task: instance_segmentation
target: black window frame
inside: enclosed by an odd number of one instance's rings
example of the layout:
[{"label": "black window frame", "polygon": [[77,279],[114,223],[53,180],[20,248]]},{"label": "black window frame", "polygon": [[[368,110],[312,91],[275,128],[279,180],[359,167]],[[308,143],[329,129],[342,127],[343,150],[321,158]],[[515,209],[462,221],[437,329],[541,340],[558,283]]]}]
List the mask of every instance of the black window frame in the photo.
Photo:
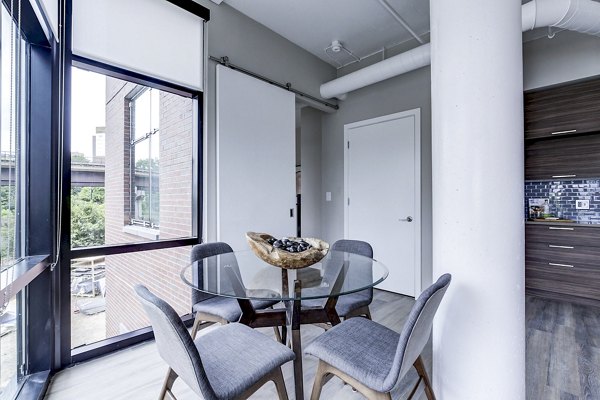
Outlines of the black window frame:
[{"label": "black window frame", "polygon": [[[75,55],[71,52],[72,38],[72,0],[65,0],[61,13],[64,17],[61,34],[63,39],[61,44],[64,56],[63,87],[63,109],[62,118],[66,121],[70,121],[71,111],[71,67],[76,67],[193,99],[197,105],[194,111],[194,128],[192,156],[193,177],[192,182],[192,233],[190,237],[121,244],[116,244],[77,248],[71,248],[70,226],[71,220],[70,198],[71,190],[71,128],[68,122],[64,122],[62,146],[62,183],[61,192],[62,196],[59,271],[55,279],[57,290],[55,310],[56,314],[57,333],[54,369],[58,370],[73,364],[115,351],[153,338],[153,333],[150,326],[73,349],[71,347],[70,290],[70,268],[71,260],[79,258],[111,255],[179,247],[191,246],[202,242],[203,212],[203,186],[204,91],[196,90],[101,62]],[[206,21],[210,20],[210,11],[191,0],[166,0],[200,17]],[[191,314],[183,315],[183,319],[187,324],[193,321]]]},{"label": "black window frame", "polygon": [[[23,50],[26,54],[23,74],[28,83],[23,89],[24,102],[22,111],[24,115],[22,135],[24,141],[21,148],[22,176],[18,183],[22,197],[19,203],[21,217],[16,221],[21,232],[19,245],[23,252],[24,260],[16,265],[18,269],[13,284],[12,295],[16,297],[23,314],[18,316],[17,323],[24,328],[18,336],[19,357],[21,362],[19,373],[23,378],[15,398],[38,398],[44,391],[49,381],[55,345],[52,294],[52,274],[50,266],[55,247],[56,185],[55,143],[57,122],[56,68],[58,61],[58,46],[48,22],[43,14],[40,21],[33,4],[40,8],[38,0],[31,1],[21,0],[19,13],[22,37],[25,41]],[[9,11],[19,3],[3,0],[3,4]]]},{"label": "black window frame", "polygon": [[[98,63],[73,57],[71,52],[72,0],[59,1],[59,43],[39,0],[21,0],[21,27],[30,51],[28,95],[25,157],[27,186],[23,224],[26,230],[25,243],[26,255],[37,255],[23,271],[15,285],[16,290],[23,291],[26,323],[23,337],[26,354],[26,379],[20,389],[16,399],[42,398],[53,373],[73,363],[112,351],[153,337],[151,329],[147,328],[91,345],[79,354],[71,354],[70,341],[70,276],[62,267],[78,252],[70,252],[70,236],[64,227],[70,225],[70,151],[62,158],[62,153],[70,147],[69,135],[63,138],[63,123],[70,118],[70,67],[73,62],[86,62],[87,67],[106,67]],[[153,242],[78,249],[79,254],[101,255],[193,245],[201,242],[203,198],[203,114],[204,94],[127,71],[111,68],[112,72],[130,81],[137,80],[144,84],[152,83],[153,87],[183,95],[191,93],[197,100],[197,132],[194,151],[193,166],[195,174],[192,201],[197,212],[192,222],[193,237]],[[192,0],[165,0],[196,15],[206,21],[210,21],[210,10]],[[17,2],[1,0],[8,9]],[[192,322],[188,315],[184,320]]]},{"label": "black window frame", "polygon": [[[203,173],[202,169],[203,117],[203,92],[171,84],[167,82],[75,55],[71,55],[71,66],[124,80],[151,88],[179,95],[194,100],[195,104],[192,161],[193,166],[192,191],[192,236],[174,239],[161,239],[153,241],[142,241],[134,243],[99,245],[100,246],[71,248],[70,241],[70,198],[64,197],[65,193],[70,194],[71,187],[70,166],[70,124],[65,124],[65,137],[63,151],[63,195],[62,242],[60,266],[61,272],[69,278],[71,261],[80,258],[130,253],[195,245],[202,242],[202,190]],[[63,366],[89,359],[153,337],[150,329],[145,328],[119,335],[73,349],[70,345],[71,341],[70,306],[60,308],[69,312],[68,325],[66,320],[61,321],[62,352]],[[69,286],[63,286],[63,302],[70,304]],[[65,92],[70,93],[70,67],[65,73],[65,82],[69,87]],[[65,96],[65,101],[70,101],[69,96]],[[65,115],[70,107],[65,106]],[[65,279],[63,284],[69,281]]]}]

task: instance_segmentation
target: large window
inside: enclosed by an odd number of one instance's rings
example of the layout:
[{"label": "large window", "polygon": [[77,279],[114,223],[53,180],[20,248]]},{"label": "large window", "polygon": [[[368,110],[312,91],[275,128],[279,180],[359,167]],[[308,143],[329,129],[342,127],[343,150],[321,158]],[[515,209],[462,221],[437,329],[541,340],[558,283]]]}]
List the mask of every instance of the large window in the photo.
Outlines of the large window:
[{"label": "large window", "polygon": [[152,240],[191,237],[193,228],[192,200],[193,178],[194,107],[197,103],[194,99],[74,67],[72,71],[72,108],[71,191],[71,239],[73,248],[142,242]]},{"label": "large window", "polygon": [[12,18],[3,6],[2,10],[1,65],[1,112],[0,151],[1,173],[0,193],[1,221],[0,233],[1,265],[5,268],[13,264],[22,256],[23,242],[21,238],[22,215],[21,204],[23,197],[20,193],[23,187],[23,145],[25,121],[23,109],[25,104],[26,82],[26,46],[19,30],[12,22]]},{"label": "large window", "polygon": [[[1,9],[0,68],[0,223],[0,286],[10,292],[10,288],[15,272],[13,267],[24,254],[24,214],[23,210],[25,174],[24,150],[26,121],[27,77],[27,47],[18,27],[2,3]],[[23,294],[17,294],[8,303],[0,304],[0,398],[9,398],[17,389],[24,372],[25,354],[24,355]]]},{"label": "large window", "polygon": [[[134,296],[133,285],[140,283],[155,288],[161,297],[172,298],[182,314],[190,312],[189,291],[178,276],[189,259],[189,245],[197,240],[193,238],[197,210],[194,206],[194,183],[199,171],[194,171],[194,151],[197,140],[198,99],[153,87],[151,83],[135,82],[114,77],[109,69],[101,72],[85,70],[86,64],[72,68],[71,159],[71,248],[70,266],[71,288],[71,347],[78,354],[83,346],[146,327],[148,323]],[[153,250],[147,247],[158,240],[174,242],[168,248]],[[124,245],[135,242],[135,249],[114,250],[114,246]],[[108,254],[101,252],[105,245],[113,246]]]},{"label": "large window", "polygon": [[130,103],[132,110],[131,128],[133,135],[130,146],[131,156],[132,181],[131,194],[131,224],[158,229],[160,218],[159,172],[160,162],[160,152],[159,148],[160,138],[160,91],[153,89],[144,88]]},{"label": "large window", "polygon": [[70,355],[62,345],[60,359],[78,362],[122,346],[122,339],[129,343],[146,339],[151,334],[134,295],[133,285],[142,283],[154,289],[158,295],[175,303],[180,314],[189,313],[189,292],[182,284],[179,273],[189,260],[189,248],[200,241],[202,204],[202,93],[204,77],[204,22],[209,18],[209,10],[191,1],[135,0],[67,1],[65,31],[72,33],[62,41],[70,66],[65,75],[65,85],[70,91],[64,102],[71,121],[66,121],[63,154],[71,158],[70,183],[63,179],[63,193],[71,195],[70,202],[64,201],[63,212],[71,218],[63,218],[62,231],[71,238],[62,237],[60,273],[70,277],[61,281],[61,301],[70,302],[70,309],[61,308],[63,329],[61,343],[70,342]]}]

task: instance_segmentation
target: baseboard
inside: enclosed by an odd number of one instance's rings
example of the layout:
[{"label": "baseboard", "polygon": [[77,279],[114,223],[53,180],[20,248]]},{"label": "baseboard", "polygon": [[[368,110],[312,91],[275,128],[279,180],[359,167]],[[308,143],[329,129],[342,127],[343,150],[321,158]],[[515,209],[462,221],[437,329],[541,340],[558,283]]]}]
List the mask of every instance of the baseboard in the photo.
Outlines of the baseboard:
[{"label": "baseboard", "polygon": [[537,297],[541,297],[553,300],[562,301],[588,306],[599,307],[600,309],[600,300],[593,299],[559,293],[546,291],[543,290],[527,288],[525,294]]}]

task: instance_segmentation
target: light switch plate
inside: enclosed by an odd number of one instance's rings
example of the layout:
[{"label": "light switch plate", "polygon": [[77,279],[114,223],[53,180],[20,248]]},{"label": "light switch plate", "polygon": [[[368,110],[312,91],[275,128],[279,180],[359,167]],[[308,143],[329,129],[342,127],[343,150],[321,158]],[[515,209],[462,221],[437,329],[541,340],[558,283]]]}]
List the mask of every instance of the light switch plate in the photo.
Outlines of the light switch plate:
[{"label": "light switch plate", "polygon": [[585,210],[589,210],[589,200],[576,200],[576,209]]},{"label": "light switch plate", "polygon": [[331,192],[326,192],[326,201],[329,201],[327,202],[331,201],[332,197],[332,196]]}]

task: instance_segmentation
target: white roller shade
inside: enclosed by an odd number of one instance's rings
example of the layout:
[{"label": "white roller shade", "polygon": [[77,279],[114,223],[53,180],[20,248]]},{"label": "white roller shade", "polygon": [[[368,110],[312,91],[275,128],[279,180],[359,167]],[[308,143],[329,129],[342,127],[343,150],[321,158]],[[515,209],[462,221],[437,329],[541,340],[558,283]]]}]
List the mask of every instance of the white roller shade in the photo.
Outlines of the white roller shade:
[{"label": "white roller shade", "polygon": [[197,90],[202,90],[203,76],[203,19],[164,0],[73,0],[73,54],[102,62]]}]

